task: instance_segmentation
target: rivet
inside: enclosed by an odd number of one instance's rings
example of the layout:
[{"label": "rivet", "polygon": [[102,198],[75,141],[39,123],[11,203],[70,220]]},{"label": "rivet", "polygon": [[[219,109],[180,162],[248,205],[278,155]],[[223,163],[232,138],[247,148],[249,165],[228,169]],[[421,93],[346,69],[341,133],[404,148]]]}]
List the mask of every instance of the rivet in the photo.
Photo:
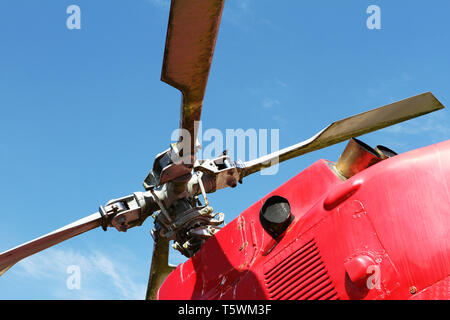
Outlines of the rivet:
[{"label": "rivet", "polygon": [[409,288],[409,292],[412,294],[415,294],[417,292],[417,288],[414,286],[413,286]]}]

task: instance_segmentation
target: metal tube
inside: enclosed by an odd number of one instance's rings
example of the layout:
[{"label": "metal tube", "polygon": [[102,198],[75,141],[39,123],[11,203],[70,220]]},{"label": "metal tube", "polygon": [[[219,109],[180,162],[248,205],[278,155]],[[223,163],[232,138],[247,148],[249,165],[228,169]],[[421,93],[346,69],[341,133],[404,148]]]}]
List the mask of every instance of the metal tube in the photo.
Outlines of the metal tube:
[{"label": "metal tube", "polygon": [[358,139],[352,138],[347,145],[344,151],[336,164],[336,168],[344,177],[349,178],[361,171],[378,162],[382,161],[382,159],[374,149],[369,146]]}]

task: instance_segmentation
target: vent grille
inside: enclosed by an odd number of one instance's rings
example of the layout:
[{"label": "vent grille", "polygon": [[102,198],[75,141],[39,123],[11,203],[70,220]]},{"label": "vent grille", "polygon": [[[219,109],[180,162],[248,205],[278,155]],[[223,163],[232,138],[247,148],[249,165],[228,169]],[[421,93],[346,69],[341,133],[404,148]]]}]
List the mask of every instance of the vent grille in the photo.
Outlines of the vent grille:
[{"label": "vent grille", "polygon": [[328,275],[324,264],[321,260],[320,253],[313,239],[301,247],[289,253],[291,246],[279,253],[287,256],[274,266],[270,268],[264,273],[266,286],[271,300],[337,300],[339,297]]}]

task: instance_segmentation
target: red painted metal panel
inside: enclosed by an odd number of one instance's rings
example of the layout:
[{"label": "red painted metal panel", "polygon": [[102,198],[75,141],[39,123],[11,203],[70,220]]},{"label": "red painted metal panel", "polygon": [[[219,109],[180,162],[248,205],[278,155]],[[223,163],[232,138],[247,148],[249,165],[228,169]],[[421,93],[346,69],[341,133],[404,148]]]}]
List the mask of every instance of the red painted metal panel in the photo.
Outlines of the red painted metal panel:
[{"label": "red painted metal panel", "polygon": [[[196,255],[176,269],[167,279],[159,291],[159,299],[404,299],[438,296],[442,299],[450,299],[448,288],[448,277],[450,268],[450,140],[442,143],[405,153],[383,161],[357,174],[346,181],[342,181],[333,173],[327,161],[320,160],[250,207],[209,240]],[[274,241],[261,226],[259,220],[259,211],[265,199],[273,195],[279,195],[288,199],[295,219],[278,241]],[[366,261],[374,261],[372,266]]]},{"label": "red painted metal panel", "polygon": [[449,276],[444,279],[427,288],[411,297],[410,300],[446,300],[450,299],[450,276]]}]

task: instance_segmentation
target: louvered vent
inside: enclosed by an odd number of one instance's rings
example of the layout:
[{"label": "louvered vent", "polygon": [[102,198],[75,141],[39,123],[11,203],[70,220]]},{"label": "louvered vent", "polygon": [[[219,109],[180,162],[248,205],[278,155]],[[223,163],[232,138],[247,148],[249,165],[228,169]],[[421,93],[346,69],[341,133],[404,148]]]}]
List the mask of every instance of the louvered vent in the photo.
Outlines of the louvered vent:
[{"label": "louvered vent", "polygon": [[[275,265],[268,268],[265,274],[265,281],[269,295],[271,300],[337,300],[339,297],[328,275],[324,264],[321,260],[320,253],[313,239],[298,249],[292,249],[292,245],[279,253],[285,256]],[[272,266],[276,261],[270,261]]]}]

